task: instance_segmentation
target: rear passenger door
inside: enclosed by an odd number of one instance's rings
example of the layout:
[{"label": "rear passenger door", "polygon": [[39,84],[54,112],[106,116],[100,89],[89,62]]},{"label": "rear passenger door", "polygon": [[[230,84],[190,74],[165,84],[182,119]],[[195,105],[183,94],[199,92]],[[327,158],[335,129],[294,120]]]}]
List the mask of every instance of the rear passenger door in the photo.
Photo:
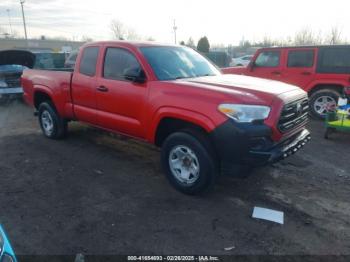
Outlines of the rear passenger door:
[{"label": "rear passenger door", "polygon": [[260,52],[257,56],[255,60],[252,64],[248,73],[248,75],[275,80],[281,80],[282,74],[282,50],[273,49],[271,50],[264,50]]},{"label": "rear passenger door", "polygon": [[304,90],[312,80],[313,81],[315,75],[316,59],[316,49],[312,48],[297,48],[295,49],[288,49],[286,56],[287,56],[286,61],[287,61],[286,66],[283,73],[283,81],[300,87]]}]

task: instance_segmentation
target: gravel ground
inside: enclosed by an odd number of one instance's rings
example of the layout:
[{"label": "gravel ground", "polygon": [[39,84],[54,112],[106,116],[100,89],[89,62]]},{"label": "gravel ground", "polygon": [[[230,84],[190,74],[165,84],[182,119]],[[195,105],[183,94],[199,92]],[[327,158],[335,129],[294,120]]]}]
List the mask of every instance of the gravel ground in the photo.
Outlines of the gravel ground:
[{"label": "gravel ground", "polygon": [[[17,101],[0,105],[0,221],[7,231],[17,254],[45,255],[60,254],[224,254],[319,254],[350,254],[350,203],[350,134],[334,134],[331,140],[323,140],[323,123],[314,121],[309,124],[313,139],[305,148],[296,155],[273,166],[255,170],[249,177],[244,179],[229,175],[222,176],[214,191],[202,197],[190,197],[177,192],[170,187],[160,169],[158,149],[133,140],[114,136],[77,123],[71,124],[69,138],[59,141],[48,140],[42,136],[31,109],[22,103]],[[286,222],[282,225],[251,218],[254,205],[284,211]],[[228,252],[224,248],[233,246]]]}]

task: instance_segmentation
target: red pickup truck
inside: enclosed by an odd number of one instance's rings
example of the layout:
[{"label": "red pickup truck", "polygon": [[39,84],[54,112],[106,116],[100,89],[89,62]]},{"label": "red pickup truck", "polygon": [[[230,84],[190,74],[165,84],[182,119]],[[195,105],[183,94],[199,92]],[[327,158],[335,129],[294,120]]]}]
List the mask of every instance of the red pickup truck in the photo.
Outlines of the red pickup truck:
[{"label": "red pickup truck", "polygon": [[222,168],[233,165],[259,166],[278,161],[294,153],[307,143],[311,136],[306,128],[308,104],[307,93],[295,86],[273,81],[244,76],[224,75],[210,62],[194,50],[182,46],[160,45],[153,43],[133,43],[122,41],[89,43],[81,48],[73,71],[25,70],[22,76],[25,100],[35,108],[43,134],[49,138],[61,138],[66,134],[68,121],[80,121],[109,131],[121,133],[156,145],[161,148],[161,160],[164,171],[171,184],[177,189],[188,194],[195,194],[212,187]]},{"label": "red pickup truck", "polygon": [[350,86],[350,45],[335,45],[331,46],[309,46],[264,48],[258,50],[247,67],[235,67],[221,69],[225,74],[240,74],[281,81],[291,84],[299,86],[308,93],[310,100],[310,114],[316,118],[324,118],[327,111],[332,110],[336,107],[339,96],[345,92],[349,92],[345,89]]}]

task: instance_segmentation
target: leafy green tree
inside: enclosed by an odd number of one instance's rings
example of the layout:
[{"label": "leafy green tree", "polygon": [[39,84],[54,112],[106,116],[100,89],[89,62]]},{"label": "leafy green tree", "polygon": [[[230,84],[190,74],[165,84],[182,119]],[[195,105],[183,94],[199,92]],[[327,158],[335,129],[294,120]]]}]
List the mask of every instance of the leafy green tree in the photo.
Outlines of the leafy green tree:
[{"label": "leafy green tree", "polygon": [[201,38],[200,38],[197,45],[197,50],[200,52],[205,53],[209,53],[210,45],[207,37],[205,36]]},{"label": "leafy green tree", "polygon": [[183,46],[186,44],[184,43],[186,42],[182,41],[181,40],[180,45],[184,45]]}]

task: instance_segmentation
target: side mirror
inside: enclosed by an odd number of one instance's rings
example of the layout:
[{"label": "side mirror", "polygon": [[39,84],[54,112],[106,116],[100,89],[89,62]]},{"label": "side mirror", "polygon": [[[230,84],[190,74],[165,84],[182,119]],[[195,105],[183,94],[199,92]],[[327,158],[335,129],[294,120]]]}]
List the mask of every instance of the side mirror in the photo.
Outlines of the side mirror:
[{"label": "side mirror", "polygon": [[127,80],[137,83],[142,83],[146,82],[146,78],[145,73],[142,69],[138,68],[129,68],[124,71],[124,78]]},{"label": "side mirror", "polygon": [[255,61],[252,60],[249,64],[248,67],[250,72],[251,71],[252,72],[255,66]]}]

